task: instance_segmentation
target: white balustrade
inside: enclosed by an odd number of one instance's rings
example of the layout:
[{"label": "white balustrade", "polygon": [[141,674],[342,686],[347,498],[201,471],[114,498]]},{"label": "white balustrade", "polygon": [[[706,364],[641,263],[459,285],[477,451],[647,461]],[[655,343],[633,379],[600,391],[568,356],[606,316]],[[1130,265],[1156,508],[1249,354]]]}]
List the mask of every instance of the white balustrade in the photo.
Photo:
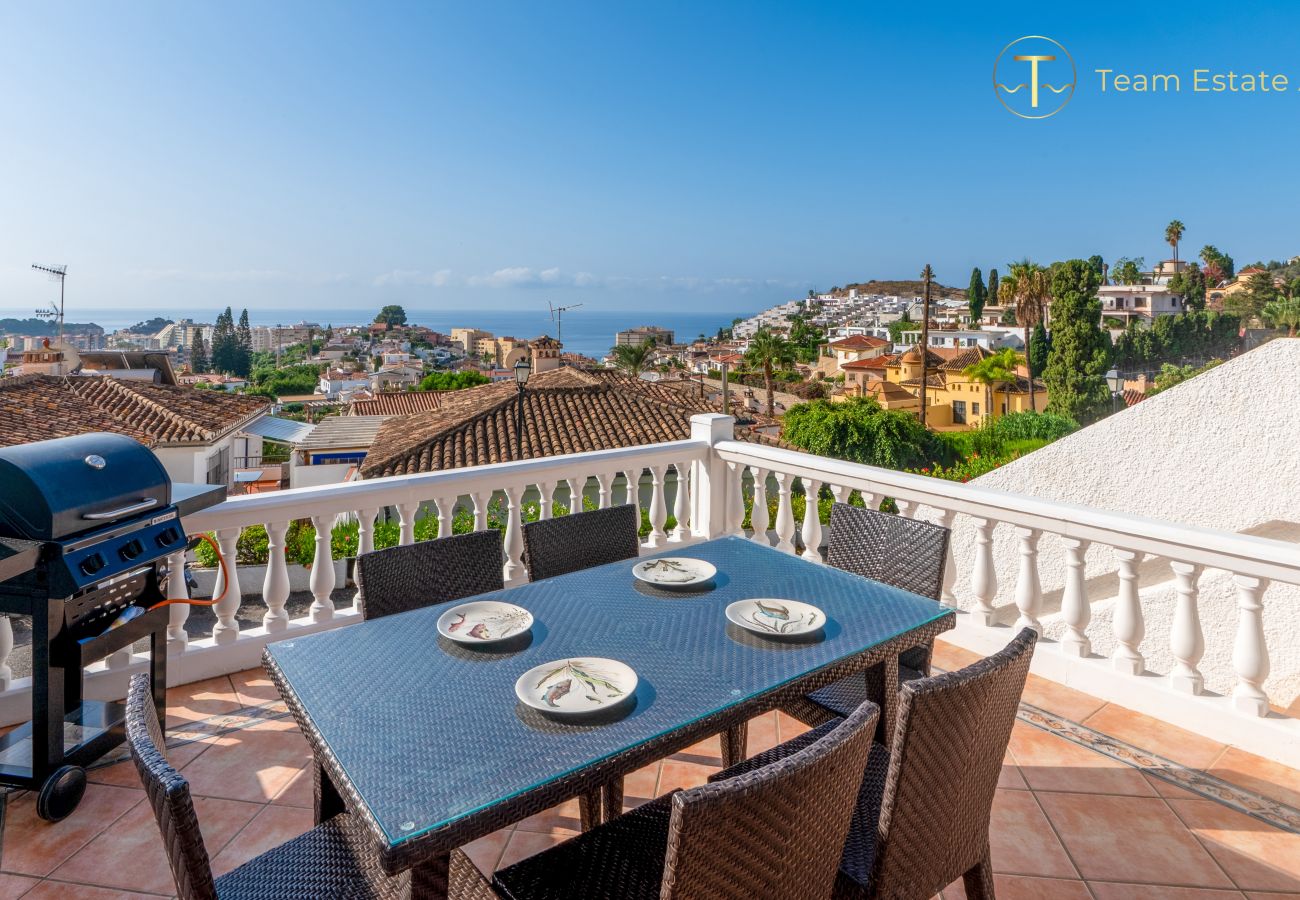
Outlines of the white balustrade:
[{"label": "white balustrade", "polygon": [[752,503],[750,516],[752,533],[751,540],[766,546],[772,545],[768,535],[769,520],[768,503],[766,486],[768,475],[767,470],[757,467],[751,467],[753,483]]},{"label": "white balustrade", "polygon": [[1263,625],[1263,610],[1262,595],[1267,583],[1258,578],[1236,574],[1234,579],[1237,590],[1238,610],[1238,622],[1232,657],[1233,665],[1237,675],[1237,682],[1233,691],[1233,704],[1238,710],[1256,716],[1266,716],[1269,710],[1268,697],[1262,689],[1270,671],[1270,663]]},{"label": "white balustrade", "polygon": [[543,481],[536,485],[539,494],[538,509],[538,521],[544,521],[552,518],[552,511],[554,492],[557,485],[555,481]]},{"label": "white balustrade", "polygon": [[743,534],[744,503],[743,478],[745,467],[733,462],[727,462],[729,473],[727,498],[727,513],[726,526],[723,533],[728,534]]},{"label": "white balustrade", "polygon": [[820,563],[822,559],[819,550],[821,539],[821,525],[819,517],[819,494],[821,483],[815,480],[805,477],[801,479],[805,494],[805,508],[801,533],[801,538],[805,548],[801,554],[804,559]]},{"label": "white balustrade", "polygon": [[1170,676],[1171,685],[1177,690],[1199,695],[1203,688],[1203,677],[1198,667],[1205,647],[1198,606],[1198,591],[1197,582],[1203,567],[1188,563],[1174,561],[1170,564],[1176,578],[1176,599],[1170,639],[1171,650],[1175,660],[1175,667]]},{"label": "white balustrade", "polygon": [[435,504],[437,513],[438,537],[445,537],[452,536],[454,532],[455,511],[459,498],[454,496],[435,498]]},{"label": "white balustrade", "polygon": [[213,596],[222,598],[213,606],[217,620],[213,629],[213,639],[218,645],[233,642],[238,638],[237,615],[242,599],[237,560],[237,543],[242,529],[236,527],[218,530],[217,540],[225,565],[219,569],[218,585]]},{"label": "white balustrade", "polygon": [[785,472],[775,472],[773,476],[778,488],[778,504],[775,528],[777,539],[776,548],[787,553],[794,553],[793,537],[795,530],[791,499],[791,494],[793,475]]},{"label": "white balustrade", "polygon": [[[167,630],[168,650],[169,655],[182,653],[188,645],[188,635],[185,629],[190,610],[189,604],[185,602],[174,602],[168,606],[169,613]],[[189,599],[189,592],[185,577],[186,556],[184,550],[170,554],[167,559],[168,573],[166,585],[166,599],[174,601],[185,601]]]},{"label": "white balustrade", "polygon": [[523,542],[520,503],[524,487],[509,486],[504,489],[507,500],[507,524],[505,536],[506,559],[503,566],[503,577],[506,584],[515,584],[526,580],[526,573],[522,563],[523,549]]},{"label": "white balustrade", "polygon": [[651,502],[649,512],[651,531],[645,545],[650,548],[659,548],[665,543],[667,537],[664,531],[667,515],[665,496],[665,484],[667,467],[663,465],[650,467],[652,482]]},{"label": "white balustrade", "polygon": [[675,525],[669,540],[676,543],[684,542],[689,537],[690,481],[690,466],[680,461],[673,464],[676,475],[676,489],[674,494],[673,513]]},{"label": "white balustrade", "polygon": [[[265,526],[268,544],[268,559],[263,584],[263,597],[267,610],[263,617],[263,626],[269,632],[279,632],[287,630],[289,621],[285,608],[290,591],[290,584],[285,549],[288,522],[269,522]],[[359,542],[366,548],[358,552],[365,552],[372,547],[372,525],[376,510],[362,512],[360,519]],[[370,519],[366,519],[365,512],[370,512]]]},{"label": "white balustrade", "polygon": [[1062,617],[1067,629],[1061,639],[1061,650],[1065,655],[1080,658],[1087,658],[1091,652],[1091,642],[1087,634],[1087,628],[1091,618],[1091,605],[1086,594],[1085,577],[1085,564],[1088,541],[1065,537],[1062,541],[1064,547],[1066,567],[1062,600]]},{"label": "white balustrade", "polygon": [[624,472],[625,484],[625,503],[634,506],[635,519],[639,524],[641,517],[641,512],[639,492],[642,472],[640,467]]},{"label": "white balustrade", "polygon": [[488,524],[488,504],[491,497],[491,492],[478,491],[473,493],[471,498],[473,503],[474,513],[474,531],[480,531],[487,530]]},{"label": "white balustrade", "polygon": [[613,482],[616,476],[615,472],[603,472],[596,475],[599,490],[598,495],[598,509],[609,509],[612,505],[612,488]]},{"label": "white balustrade", "polygon": [[1119,567],[1119,590],[1114,612],[1113,629],[1117,643],[1111,656],[1116,669],[1130,675],[1139,675],[1145,670],[1144,660],[1139,648],[1145,633],[1145,626],[1140,601],[1137,568],[1141,556],[1136,552],[1116,549],[1115,554]]},{"label": "white balustrade", "polygon": [[315,543],[312,567],[309,583],[314,599],[309,612],[312,622],[329,621],[335,615],[331,596],[335,586],[335,574],[332,557],[331,536],[333,517],[326,515],[312,516],[312,521],[315,531]]},{"label": "white balustrade", "polygon": [[977,607],[970,613],[978,623],[985,626],[992,626],[996,614],[993,604],[997,591],[997,576],[992,553],[992,533],[996,523],[984,518],[975,518],[972,523],[975,529],[975,555],[971,577],[971,590]]},{"label": "white balustrade", "polygon": [[1015,527],[1015,533],[1018,539],[1020,562],[1014,601],[1020,613],[1015,625],[1016,630],[1031,628],[1041,635],[1042,625],[1038,618],[1042,603],[1042,593],[1037,561],[1037,546],[1041,533],[1033,528]]},{"label": "white balustrade", "polygon": [[399,545],[405,546],[415,543],[415,520],[421,505],[417,500],[396,504],[399,517]]},{"label": "white balustrade", "polygon": [[586,476],[572,477],[566,480],[569,491],[569,499],[568,510],[569,514],[579,513],[583,511],[583,498],[586,482]]},{"label": "white balustrade", "polygon": [[[941,590],[941,603],[947,607],[956,608],[958,604],[955,589],[957,582],[957,568],[953,544],[950,537],[945,552],[945,564]],[[950,531],[953,527],[956,515],[954,510],[942,510],[939,524]]]}]

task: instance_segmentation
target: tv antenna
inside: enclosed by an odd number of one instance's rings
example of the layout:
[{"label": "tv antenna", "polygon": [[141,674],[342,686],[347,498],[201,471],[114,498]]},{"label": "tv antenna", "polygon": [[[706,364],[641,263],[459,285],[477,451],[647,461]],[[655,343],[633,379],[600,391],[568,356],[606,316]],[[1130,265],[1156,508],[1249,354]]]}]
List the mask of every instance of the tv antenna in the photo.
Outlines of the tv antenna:
[{"label": "tv antenna", "polygon": [[557,333],[556,338],[557,342],[562,344],[562,314],[566,311],[575,309],[584,305],[581,303],[574,304],[567,306],[554,306],[548,299],[548,306],[550,310],[552,322],[555,322]]},{"label": "tv antenna", "polygon": [[52,319],[57,321],[57,334],[59,346],[63,344],[64,314],[64,285],[67,267],[66,265],[50,265],[32,264],[32,269],[47,273],[51,280],[57,280],[60,285],[60,298],[57,308],[52,302],[48,309],[36,310],[36,316],[43,319]]}]

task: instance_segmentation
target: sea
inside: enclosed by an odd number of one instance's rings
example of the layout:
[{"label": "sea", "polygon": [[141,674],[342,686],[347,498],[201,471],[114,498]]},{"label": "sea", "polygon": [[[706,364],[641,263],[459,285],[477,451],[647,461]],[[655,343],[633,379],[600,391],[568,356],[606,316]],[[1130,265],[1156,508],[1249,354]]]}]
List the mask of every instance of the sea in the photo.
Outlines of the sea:
[{"label": "sea", "polygon": [[[678,342],[693,340],[699,335],[714,336],[720,327],[730,326],[734,318],[750,316],[754,311],[700,312],[626,308],[621,309],[577,308],[563,314],[561,338],[566,350],[598,359],[610,352],[616,332],[637,326],[652,325],[673,330]],[[555,337],[558,330],[547,309],[422,309],[405,306],[408,321],[446,334],[456,327],[476,328],[500,336],[530,339],[546,334]],[[68,322],[92,322],[111,332],[157,316],[171,318],[184,317],[211,324],[222,310],[200,308],[171,311],[155,308],[119,308],[86,312],[68,310]],[[337,308],[322,312],[299,309],[248,309],[250,322],[254,326],[290,325],[305,321],[326,325],[357,325],[372,322],[376,308]],[[28,310],[0,310],[0,318],[31,316]]]}]

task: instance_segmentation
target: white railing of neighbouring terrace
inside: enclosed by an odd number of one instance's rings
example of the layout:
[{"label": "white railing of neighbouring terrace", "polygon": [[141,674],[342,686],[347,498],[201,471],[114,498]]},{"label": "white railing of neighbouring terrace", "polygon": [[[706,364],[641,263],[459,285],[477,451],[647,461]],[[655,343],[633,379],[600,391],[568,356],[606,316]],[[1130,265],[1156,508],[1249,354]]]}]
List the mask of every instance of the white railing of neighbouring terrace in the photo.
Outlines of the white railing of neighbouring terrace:
[{"label": "white railing of neighbouring terrace", "polygon": [[[1264,591],[1269,584],[1300,585],[1300,551],[1288,542],[1172,524],[735,440],[729,416],[695,416],[691,440],[237,497],[185,520],[187,532],[214,532],[229,566],[228,585],[219,576],[213,594],[225,591],[211,635],[192,639],[185,629],[189,606],[173,605],[169,630],[169,679],[175,685],[256,666],[266,642],[360,621],[356,606],[335,607],[336,572],[329,535],[340,519],[358,522],[358,552],[370,550],[380,514],[398,521],[400,543],[412,543],[422,510],[447,534],[458,511],[470,511],[475,529],[487,528],[489,504],[498,504],[504,522],[503,573],[508,585],[525,581],[521,531],[524,505],[536,503],[541,517],[551,515],[551,504],[585,496],[600,507],[631,501],[647,509],[650,531],[644,545],[651,551],[728,534],[741,534],[818,562],[826,534],[815,503],[807,503],[796,522],[797,495],[816,496],[824,489],[837,501],[856,495],[872,505],[891,497],[903,515],[931,519],[954,529],[942,601],[962,611],[953,641],[984,653],[1006,642],[1011,634],[999,597],[999,568],[1012,571],[1015,626],[1045,627],[1039,540],[1049,535],[1064,547],[1056,641],[1039,644],[1035,672],[1287,764],[1300,764],[1300,721],[1271,709],[1265,683],[1270,673],[1270,647],[1264,624]],[[1226,573],[1235,595],[1230,671],[1211,673],[1231,686],[1220,694],[1207,690],[1199,583],[1212,569]],[[306,616],[291,620],[285,606],[295,578],[282,550],[290,524],[309,519],[315,527],[314,557],[306,583],[314,599]],[[1103,546],[1110,549],[1115,588],[1108,620],[1094,619],[1085,553]],[[87,682],[88,697],[120,696],[127,674],[143,664],[125,650],[97,667]],[[1144,614],[1140,582],[1150,577],[1152,560],[1165,567],[1173,588],[1167,618]],[[264,526],[269,543],[268,564],[254,572],[236,565],[238,536],[250,526]],[[9,679],[0,693],[0,724],[27,718],[30,680]],[[265,606],[260,625],[242,628],[238,616],[246,595],[259,595]],[[1167,675],[1153,676],[1143,651],[1155,641],[1173,658]],[[13,642],[5,621],[0,628],[0,674]],[[183,579],[170,579],[169,597],[186,597]],[[1007,547],[1008,561],[995,558],[995,534]],[[752,530],[741,529],[752,501]],[[1300,667],[1289,655],[1282,665]]]}]

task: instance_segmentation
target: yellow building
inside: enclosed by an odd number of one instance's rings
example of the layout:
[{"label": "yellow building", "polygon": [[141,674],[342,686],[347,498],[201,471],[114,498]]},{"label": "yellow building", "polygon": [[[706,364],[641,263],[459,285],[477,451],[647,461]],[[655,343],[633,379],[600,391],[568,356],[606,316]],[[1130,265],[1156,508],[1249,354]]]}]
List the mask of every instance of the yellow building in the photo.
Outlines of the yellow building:
[{"label": "yellow building", "polygon": [[[993,354],[980,347],[964,348],[934,348],[928,351],[928,375],[926,395],[927,425],[936,430],[970,430],[1006,413],[1045,409],[1049,398],[1041,379],[1035,379],[1034,404],[1030,406],[1029,381],[1022,367],[1015,383],[997,383],[991,388],[963,374],[966,368]],[[845,386],[834,399],[862,396],[873,397],[884,409],[901,409],[919,413],[921,364],[920,349],[915,347],[900,356],[861,361],[844,366]]]}]

